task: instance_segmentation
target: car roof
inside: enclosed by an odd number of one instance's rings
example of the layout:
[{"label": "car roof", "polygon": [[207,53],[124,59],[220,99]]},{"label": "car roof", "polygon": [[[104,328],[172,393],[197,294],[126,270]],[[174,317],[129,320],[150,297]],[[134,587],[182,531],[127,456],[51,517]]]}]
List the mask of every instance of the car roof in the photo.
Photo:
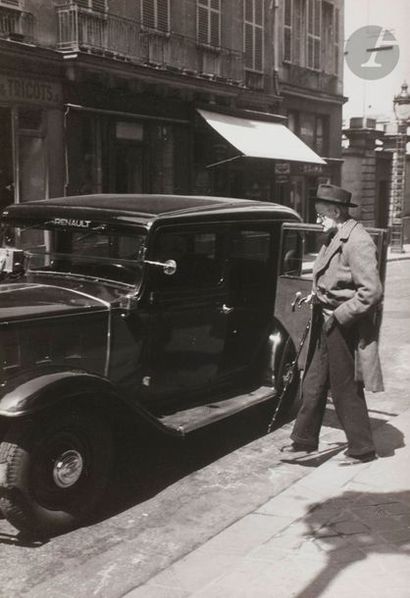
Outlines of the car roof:
[{"label": "car roof", "polygon": [[3,211],[3,218],[7,219],[20,218],[37,218],[54,216],[79,217],[90,217],[96,220],[109,220],[126,222],[148,226],[159,220],[172,220],[187,216],[234,214],[238,213],[247,214],[274,214],[281,219],[300,220],[298,214],[289,207],[278,204],[244,199],[206,196],[171,195],[150,194],[94,194],[62,197],[11,205]]}]

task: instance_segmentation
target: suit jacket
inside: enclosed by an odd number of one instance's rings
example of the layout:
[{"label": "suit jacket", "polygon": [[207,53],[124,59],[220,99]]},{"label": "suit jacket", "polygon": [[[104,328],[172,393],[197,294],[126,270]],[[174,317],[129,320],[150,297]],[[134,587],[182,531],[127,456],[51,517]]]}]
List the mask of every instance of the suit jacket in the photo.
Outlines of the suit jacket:
[{"label": "suit jacket", "polygon": [[313,266],[313,290],[320,302],[328,305],[340,325],[350,330],[357,340],[355,351],[355,380],[364,382],[366,389],[376,392],[384,389],[378,349],[378,341],[380,324],[381,304],[383,296],[383,290],[379,274],[375,244],[362,225],[350,218],[338,231],[328,245],[323,245]]}]

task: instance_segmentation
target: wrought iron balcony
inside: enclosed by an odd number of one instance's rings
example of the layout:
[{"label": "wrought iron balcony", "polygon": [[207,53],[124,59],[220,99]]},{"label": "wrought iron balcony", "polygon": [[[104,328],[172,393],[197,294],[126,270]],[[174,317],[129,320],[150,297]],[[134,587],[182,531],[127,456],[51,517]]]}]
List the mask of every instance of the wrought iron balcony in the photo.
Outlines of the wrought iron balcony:
[{"label": "wrought iron balcony", "polygon": [[294,64],[287,64],[283,70],[283,81],[293,85],[308,88],[325,92],[325,93],[338,94],[342,94],[342,79],[334,74],[329,74],[322,71],[316,71]]},{"label": "wrought iron balcony", "polygon": [[30,13],[0,5],[0,37],[4,37],[12,39],[20,40],[32,41],[34,34],[34,16]]},{"label": "wrought iron balcony", "polygon": [[223,47],[217,49],[199,45],[196,40],[172,33],[165,33],[144,27],[140,22],[109,13],[93,12],[69,3],[57,7],[58,27],[58,48],[62,50],[94,52],[122,60],[127,60],[168,70],[239,84],[244,82],[243,54]]}]

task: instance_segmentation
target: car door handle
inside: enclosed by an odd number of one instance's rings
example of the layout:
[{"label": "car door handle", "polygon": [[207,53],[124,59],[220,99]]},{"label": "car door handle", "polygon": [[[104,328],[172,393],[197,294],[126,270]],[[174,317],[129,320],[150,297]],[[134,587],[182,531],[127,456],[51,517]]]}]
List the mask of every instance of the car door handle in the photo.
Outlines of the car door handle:
[{"label": "car door handle", "polygon": [[298,290],[295,294],[295,296],[293,301],[291,304],[292,311],[296,311],[295,310],[296,305],[298,305],[299,301],[302,296],[302,293],[299,291]]},{"label": "car door handle", "polygon": [[231,307],[230,307],[225,304],[223,304],[219,311],[223,314],[226,315],[230,314],[233,310],[235,308]]}]

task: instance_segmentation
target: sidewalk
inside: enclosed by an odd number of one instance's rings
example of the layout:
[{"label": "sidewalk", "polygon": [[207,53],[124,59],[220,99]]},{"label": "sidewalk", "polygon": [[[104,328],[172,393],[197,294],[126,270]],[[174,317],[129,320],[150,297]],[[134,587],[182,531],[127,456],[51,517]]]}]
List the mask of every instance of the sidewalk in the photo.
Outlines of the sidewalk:
[{"label": "sidewalk", "polygon": [[403,252],[401,253],[392,252],[390,246],[388,247],[387,256],[387,261],[396,261],[404,259],[409,259],[410,257],[410,244],[405,244],[407,245],[403,245]]},{"label": "sidewalk", "polygon": [[409,598],[410,592],[410,410],[375,429],[374,436],[379,458],[368,464],[344,465],[341,452],[252,513],[238,521],[143,585],[126,594],[127,598],[287,598],[380,598],[388,595],[394,598]]}]

